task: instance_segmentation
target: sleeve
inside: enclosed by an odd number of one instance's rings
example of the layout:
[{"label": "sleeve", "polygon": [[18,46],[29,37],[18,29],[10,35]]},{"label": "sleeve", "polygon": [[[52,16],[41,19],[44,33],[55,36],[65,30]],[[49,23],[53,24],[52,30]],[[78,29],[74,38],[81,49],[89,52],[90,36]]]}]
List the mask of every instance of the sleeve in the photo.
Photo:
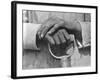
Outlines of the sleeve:
[{"label": "sleeve", "polygon": [[23,48],[26,49],[39,50],[39,49],[36,44],[36,35],[38,30],[41,26],[41,24],[37,24],[29,23],[23,23]]},{"label": "sleeve", "polygon": [[82,43],[80,43],[77,39],[78,47],[78,48],[87,47],[85,46],[90,46],[91,42],[91,26],[90,28],[91,24],[90,22],[79,22],[81,26],[82,30]]}]

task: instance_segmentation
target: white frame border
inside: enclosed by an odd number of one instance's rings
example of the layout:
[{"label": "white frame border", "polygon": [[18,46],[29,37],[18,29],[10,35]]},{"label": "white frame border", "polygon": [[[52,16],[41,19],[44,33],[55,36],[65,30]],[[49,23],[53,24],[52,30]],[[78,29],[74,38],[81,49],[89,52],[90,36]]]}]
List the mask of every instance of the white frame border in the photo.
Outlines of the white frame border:
[{"label": "white frame border", "polygon": [[[16,52],[17,56],[17,76],[31,76],[46,75],[56,74],[60,74],[67,73],[65,74],[74,73],[78,73],[91,72],[95,72],[96,70],[96,65],[95,67],[96,63],[96,43],[95,45],[96,41],[95,40],[96,34],[93,33],[96,33],[96,9],[93,8],[89,9],[91,8],[86,8],[66,7],[51,6],[39,5],[35,5],[21,4],[17,4],[17,54]],[[34,10],[49,11],[56,11],[67,12],[71,12],[86,13],[91,13],[91,24],[92,22],[91,29],[91,46],[92,44],[91,48],[92,52],[91,50],[91,66],[89,67],[82,67],[66,68],[59,68],[59,71],[58,68],[54,69],[36,69],[26,70],[22,70],[22,26],[21,28],[22,24],[22,11],[23,9],[30,10]]]}]

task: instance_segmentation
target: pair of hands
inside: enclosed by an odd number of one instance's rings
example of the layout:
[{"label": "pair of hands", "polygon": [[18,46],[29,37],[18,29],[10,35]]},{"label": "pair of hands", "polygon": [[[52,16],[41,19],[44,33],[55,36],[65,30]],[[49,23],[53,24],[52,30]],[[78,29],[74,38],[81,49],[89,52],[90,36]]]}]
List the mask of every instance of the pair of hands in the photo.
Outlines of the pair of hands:
[{"label": "pair of hands", "polygon": [[80,24],[77,22],[66,22],[62,19],[60,19],[56,17],[57,18],[49,18],[49,19],[44,22],[46,23],[43,23],[41,27],[38,31],[38,35],[39,39],[46,39],[50,44],[57,45],[64,43],[70,40],[71,40],[70,35],[68,34],[72,34],[76,37],[74,38],[78,40],[82,43],[82,36],[81,32],[82,32]]}]

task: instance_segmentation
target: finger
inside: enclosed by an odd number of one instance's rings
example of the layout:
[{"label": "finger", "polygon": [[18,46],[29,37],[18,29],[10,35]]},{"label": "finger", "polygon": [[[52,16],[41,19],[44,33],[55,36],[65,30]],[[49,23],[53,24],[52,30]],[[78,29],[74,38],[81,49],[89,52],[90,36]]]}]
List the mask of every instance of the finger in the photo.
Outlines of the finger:
[{"label": "finger", "polygon": [[54,39],[52,38],[54,37],[52,37],[47,34],[45,37],[49,42],[49,43],[54,45],[55,43]]},{"label": "finger", "polygon": [[70,39],[70,36],[67,31],[63,29],[62,32],[62,33],[67,41],[68,40]]},{"label": "finger", "polygon": [[53,28],[53,26],[56,22],[56,20],[52,18],[49,18],[44,24],[43,22],[43,27],[45,27],[41,29],[40,34],[40,35],[42,39],[51,28],[52,26]]},{"label": "finger", "polygon": [[58,35],[62,43],[66,42],[66,40],[63,33],[62,34],[62,30],[61,29],[58,33]]},{"label": "finger", "polygon": [[55,23],[50,22],[48,23],[47,23],[41,31],[40,34],[41,34],[41,38],[43,38],[50,29],[52,28]]},{"label": "finger", "polygon": [[60,42],[59,38],[57,34],[56,33],[53,37],[55,41],[55,42],[58,46],[60,43]]},{"label": "finger", "polygon": [[46,25],[42,24],[37,33],[40,39],[41,39],[41,34],[42,30],[46,27],[44,26]]},{"label": "finger", "polygon": [[55,32],[55,31],[61,27],[63,27],[63,22],[61,22],[59,23],[54,25],[52,29],[47,33],[51,34]]}]

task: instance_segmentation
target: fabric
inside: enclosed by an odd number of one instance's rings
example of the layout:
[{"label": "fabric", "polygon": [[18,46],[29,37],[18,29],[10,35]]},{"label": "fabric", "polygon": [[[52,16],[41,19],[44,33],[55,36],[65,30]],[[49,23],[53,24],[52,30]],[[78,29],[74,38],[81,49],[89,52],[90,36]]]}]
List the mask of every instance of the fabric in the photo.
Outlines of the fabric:
[{"label": "fabric", "polygon": [[23,26],[23,45],[24,49],[29,49],[36,50],[40,50],[37,48],[36,41],[36,35],[38,30],[41,26],[41,24],[36,24],[28,23],[24,23]]}]

